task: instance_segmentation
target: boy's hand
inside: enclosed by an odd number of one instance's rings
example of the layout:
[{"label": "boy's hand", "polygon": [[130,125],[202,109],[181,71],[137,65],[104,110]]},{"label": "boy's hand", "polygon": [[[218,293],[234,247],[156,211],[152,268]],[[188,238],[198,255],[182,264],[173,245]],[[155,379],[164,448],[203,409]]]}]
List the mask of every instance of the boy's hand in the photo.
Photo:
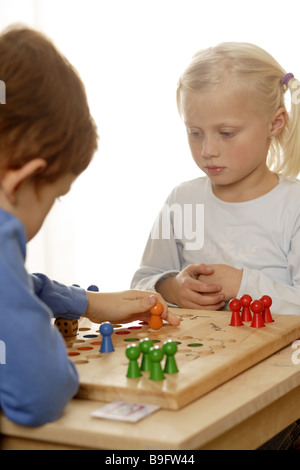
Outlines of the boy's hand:
[{"label": "boy's hand", "polygon": [[122,292],[112,293],[87,292],[88,304],[85,316],[95,323],[101,323],[105,321],[116,322],[121,322],[125,323],[137,320],[146,321],[150,320],[150,310],[158,301],[162,304],[164,308],[161,318],[167,321],[174,326],[178,326],[181,320],[168,311],[168,307],[165,301],[160,294],[147,291],[131,290]]},{"label": "boy's hand", "polygon": [[223,292],[221,292],[222,286],[218,283],[210,279],[214,272],[213,268],[202,264],[199,265],[190,265],[175,276],[167,278],[156,286],[157,291],[169,302],[184,308],[195,309],[217,310],[221,308],[225,305]]}]

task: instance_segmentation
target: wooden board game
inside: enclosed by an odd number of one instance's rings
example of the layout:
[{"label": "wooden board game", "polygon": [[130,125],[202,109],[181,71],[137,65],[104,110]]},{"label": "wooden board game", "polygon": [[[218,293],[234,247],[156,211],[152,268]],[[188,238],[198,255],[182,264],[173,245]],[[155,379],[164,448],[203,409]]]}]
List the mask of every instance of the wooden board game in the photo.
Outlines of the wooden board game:
[{"label": "wooden board game", "polygon": [[[94,324],[85,319],[81,320],[76,338],[66,338],[67,351],[70,358],[76,365],[80,378],[80,387],[77,397],[108,401],[121,400],[139,403],[155,404],[166,409],[179,409],[210,391],[296,340],[300,337],[300,316],[273,315],[274,322],[266,324],[264,328],[252,328],[248,322],[239,327],[229,326],[232,312],[169,309],[181,318],[180,326],[174,327],[165,322],[161,330],[151,330],[147,324],[140,322],[123,325],[114,325],[114,331],[111,338],[116,351],[109,353],[100,353],[101,336],[99,332],[99,325]],[[175,357],[179,372],[174,374],[165,374],[165,379],[160,381],[149,380],[149,372],[143,372],[142,377],[133,379],[126,377],[129,361],[125,354],[127,345],[133,343],[138,344],[141,339],[147,337],[162,345],[165,340],[171,339],[177,342],[178,350]]]}]

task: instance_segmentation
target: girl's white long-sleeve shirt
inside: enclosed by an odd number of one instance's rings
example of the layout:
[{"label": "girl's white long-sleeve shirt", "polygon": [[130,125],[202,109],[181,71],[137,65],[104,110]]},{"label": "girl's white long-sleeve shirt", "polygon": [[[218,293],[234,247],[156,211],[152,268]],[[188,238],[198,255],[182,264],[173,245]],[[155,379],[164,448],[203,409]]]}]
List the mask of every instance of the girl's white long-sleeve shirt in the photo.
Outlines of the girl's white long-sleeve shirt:
[{"label": "girl's white long-sleeve shirt", "polygon": [[300,314],[300,181],[292,182],[280,177],[278,185],[268,193],[256,199],[239,203],[231,203],[220,200],[213,194],[211,182],[207,177],[201,177],[178,185],[170,194],[155,222],[147,243],[140,266],[133,278],[131,287],[137,289],[154,290],[157,282],[176,274],[191,264],[225,264],[243,270],[242,280],[237,297],[247,293],[255,300],[264,295],[272,296],[272,312],[282,314]]}]

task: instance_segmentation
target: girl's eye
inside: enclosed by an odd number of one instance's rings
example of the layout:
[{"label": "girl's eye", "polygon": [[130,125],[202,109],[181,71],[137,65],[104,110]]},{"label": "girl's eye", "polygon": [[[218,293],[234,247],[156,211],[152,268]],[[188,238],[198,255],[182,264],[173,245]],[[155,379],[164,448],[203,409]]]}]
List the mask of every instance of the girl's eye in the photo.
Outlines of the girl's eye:
[{"label": "girl's eye", "polygon": [[202,136],[202,132],[198,131],[193,131],[195,130],[188,129],[188,134],[193,137],[200,137]]},{"label": "girl's eye", "polygon": [[231,137],[235,134],[232,132],[220,132],[220,134],[221,136],[227,138],[225,137],[229,138],[227,137]]}]

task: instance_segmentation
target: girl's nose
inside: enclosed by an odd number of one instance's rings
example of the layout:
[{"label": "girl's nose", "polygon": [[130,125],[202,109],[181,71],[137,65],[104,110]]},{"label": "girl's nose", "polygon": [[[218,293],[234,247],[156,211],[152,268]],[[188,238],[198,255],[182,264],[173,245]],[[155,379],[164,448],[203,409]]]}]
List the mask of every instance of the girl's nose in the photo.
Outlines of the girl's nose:
[{"label": "girl's nose", "polygon": [[215,139],[206,137],[205,138],[203,141],[202,149],[201,153],[203,157],[208,159],[212,157],[218,157],[220,153],[219,154],[218,144]]}]

